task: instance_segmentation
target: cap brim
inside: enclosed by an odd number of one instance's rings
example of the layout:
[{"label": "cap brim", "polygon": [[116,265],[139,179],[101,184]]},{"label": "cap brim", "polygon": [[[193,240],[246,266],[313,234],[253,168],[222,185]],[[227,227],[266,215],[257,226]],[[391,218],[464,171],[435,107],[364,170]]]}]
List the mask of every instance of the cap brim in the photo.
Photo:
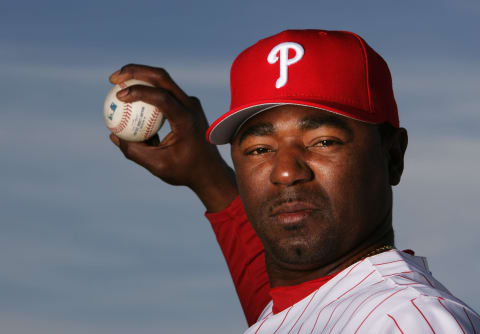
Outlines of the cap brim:
[{"label": "cap brim", "polygon": [[[249,119],[262,112],[275,107],[285,105],[294,105],[310,107],[330,112],[349,118],[368,123],[376,123],[376,122],[365,119],[365,111],[359,110],[355,110],[351,108],[340,108],[317,103],[313,103],[305,101],[300,102],[294,101],[280,101],[275,103],[271,102],[257,104],[236,110],[232,110],[215,121],[209,128],[206,134],[207,139],[211,144],[220,145],[229,143],[244,123],[248,121]],[[363,114],[363,117],[357,116],[359,113]],[[348,111],[347,109],[352,109]]]},{"label": "cap brim", "polygon": [[218,145],[229,143],[241,126],[251,118],[264,111],[285,104],[283,103],[265,103],[241,109],[225,115],[214,122],[207,133],[207,138],[210,143]]}]

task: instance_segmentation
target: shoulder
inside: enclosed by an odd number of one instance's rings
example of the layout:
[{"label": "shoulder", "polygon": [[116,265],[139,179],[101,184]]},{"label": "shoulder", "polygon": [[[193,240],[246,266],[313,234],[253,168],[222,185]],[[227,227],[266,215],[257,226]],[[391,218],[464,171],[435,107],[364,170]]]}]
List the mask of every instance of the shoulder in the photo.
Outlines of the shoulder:
[{"label": "shoulder", "polygon": [[410,255],[410,254],[396,250],[392,250],[367,258],[365,261],[377,278],[381,279],[385,283],[400,288],[408,287],[412,290],[416,290],[419,294],[428,295],[435,295],[440,294],[450,296],[454,298],[447,288],[434,278],[429,269],[427,260],[423,257]]},{"label": "shoulder", "polygon": [[474,311],[466,305],[453,298],[430,295],[420,295],[417,297],[406,300],[399,304],[390,311],[386,313],[385,322],[393,328],[397,328],[400,333],[414,332],[429,333],[479,333],[480,329],[480,316]]},{"label": "shoulder", "polygon": [[472,309],[456,298],[431,275],[426,260],[396,251],[390,251],[366,259],[347,268],[313,293],[285,310],[277,314],[272,313],[271,303],[267,306],[258,321],[247,333],[328,333],[447,333],[451,334],[462,333],[480,333],[480,317]]},{"label": "shoulder", "polygon": [[372,296],[370,301],[365,303],[357,310],[355,318],[358,325],[355,329],[359,332],[395,333],[480,333],[480,318],[478,314],[453,295],[439,282],[433,276],[429,270],[426,258],[412,256],[403,252],[391,251],[367,259],[368,264],[381,283],[376,286],[364,287],[369,291],[365,293]]}]

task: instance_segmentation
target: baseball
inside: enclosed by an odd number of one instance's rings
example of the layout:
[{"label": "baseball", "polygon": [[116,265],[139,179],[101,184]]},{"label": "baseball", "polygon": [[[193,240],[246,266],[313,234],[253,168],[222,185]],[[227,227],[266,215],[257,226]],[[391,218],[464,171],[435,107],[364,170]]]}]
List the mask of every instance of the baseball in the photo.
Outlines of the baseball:
[{"label": "baseball", "polygon": [[107,128],[113,133],[124,140],[138,142],[146,140],[153,136],[161,127],[165,119],[163,115],[158,108],[154,106],[141,101],[137,101],[132,103],[127,103],[122,101],[117,98],[116,93],[122,89],[134,85],[143,85],[153,87],[151,84],[140,80],[131,79],[115,86],[109,91],[105,100],[104,107],[104,117]]}]

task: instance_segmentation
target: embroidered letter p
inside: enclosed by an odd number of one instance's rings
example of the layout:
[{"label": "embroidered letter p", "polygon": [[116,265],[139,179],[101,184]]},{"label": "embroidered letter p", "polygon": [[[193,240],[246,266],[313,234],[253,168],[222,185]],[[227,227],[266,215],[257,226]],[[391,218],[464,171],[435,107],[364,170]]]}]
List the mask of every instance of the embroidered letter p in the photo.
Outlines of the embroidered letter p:
[{"label": "embroidered letter p", "polygon": [[[280,75],[276,82],[276,89],[283,87],[287,83],[288,77],[288,66],[289,66],[297,62],[303,57],[304,53],[304,49],[300,44],[293,42],[285,42],[275,46],[270,52],[266,60],[271,64],[275,64],[280,58]],[[288,58],[289,49],[293,49],[296,53],[293,58]],[[279,53],[279,56],[276,55]]]}]

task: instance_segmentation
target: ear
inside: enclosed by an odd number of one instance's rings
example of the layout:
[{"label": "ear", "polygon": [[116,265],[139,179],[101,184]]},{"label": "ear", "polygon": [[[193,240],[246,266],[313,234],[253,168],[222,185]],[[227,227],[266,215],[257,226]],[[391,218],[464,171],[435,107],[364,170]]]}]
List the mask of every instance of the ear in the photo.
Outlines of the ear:
[{"label": "ear", "polygon": [[387,145],[385,146],[388,168],[390,184],[393,186],[399,184],[403,172],[404,166],[404,157],[408,143],[408,135],[406,129],[402,128],[397,128],[399,129],[395,129],[392,135],[389,139]]}]

